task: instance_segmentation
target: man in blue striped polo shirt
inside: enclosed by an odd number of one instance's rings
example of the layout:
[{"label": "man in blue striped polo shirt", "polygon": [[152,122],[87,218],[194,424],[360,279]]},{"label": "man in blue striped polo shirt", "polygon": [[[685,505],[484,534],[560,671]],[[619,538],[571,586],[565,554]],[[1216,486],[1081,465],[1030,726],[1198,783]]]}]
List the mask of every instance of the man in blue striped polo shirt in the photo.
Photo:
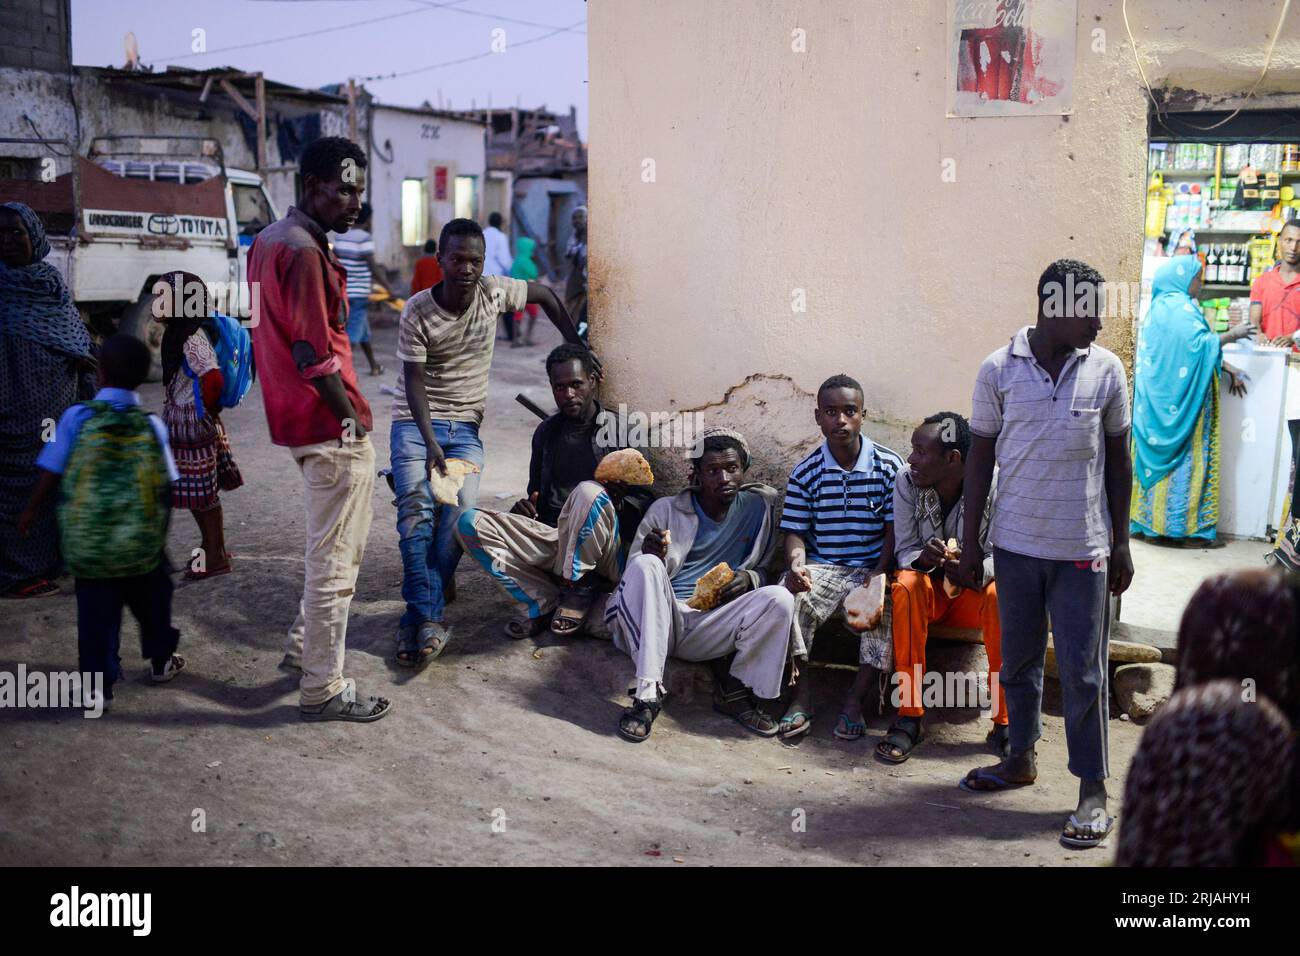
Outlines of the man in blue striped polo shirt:
[{"label": "man in blue striped polo shirt", "polygon": [[[814,416],[826,440],[792,470],[785,495],[781,529],[784,533],[788,588],[797,594],[790,655],[797,659],[808,659],[815,630],[841,606],[845,597],[875,574],[888,572],[894,556],[893,491],[895,476],[903,465],[900,455],[860,434],[865,396],[860,384],[845,374],[828,378],[819,389]],[[872,667],[885,672],[891,665],[890,601],[885,601],[881,623],[862,635],[859,673],[845,700],[834,734],[845,739],[858,739],[865,731],[861,703]],[[811,729],[811,692],[807,675],[799,680],[795,664],[795,689],[780,728],[783,739],[799,736]]]}]

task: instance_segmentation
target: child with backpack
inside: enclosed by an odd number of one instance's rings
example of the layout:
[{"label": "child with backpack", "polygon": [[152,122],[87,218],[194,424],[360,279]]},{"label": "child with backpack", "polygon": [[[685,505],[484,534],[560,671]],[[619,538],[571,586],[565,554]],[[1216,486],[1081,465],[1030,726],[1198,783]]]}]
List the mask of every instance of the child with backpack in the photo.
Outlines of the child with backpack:
[{"label": "child with backpack", "polygon": [[169,682],[186,664],[176,653],[179,633],[171,624],[172,584],[165,552],[172,483],[178,478],[163,422],[142,410],[136,389],[146,379],[152,360],[147,346],[133,336],[118,334],[105,339],[98,358],[98,391],[93,400],[71,406],[58,420],[53,440],[45,445],[35,463],[42,473],[18,522],[19,533],[26,537],[47,500],[57,491],[57,514],[64,562],[74,577],[78,611],[79,671],[103,674],[105,706],[113,699],[112,684],[120,676],[118,662],[122,609],[128,606],[139,624],[143,657],[150,659],[153,682]]},{"label": "child with backpack", "polygon": [[[183,577],[192,582],[229,573],[234,568],[225,546],[223,512],[218,492],[234,490],[244,483],[218,412],[243,396],[227,397],[227,372],[218,353],[224,331],[221,323],[235,323],[235,333],[248,340],[247,332],[233,319],[211,313],[205,282],[192,273],[176,272],[166,275],[155,300],[154,314],[164,325],[161,354],[165,396],[163,414],[180,477],[173,495],[172,506],[192,512],[201,534],[201,551],[192,560]],[[251,341],[244,349],[245,358],[251,355]]]}]

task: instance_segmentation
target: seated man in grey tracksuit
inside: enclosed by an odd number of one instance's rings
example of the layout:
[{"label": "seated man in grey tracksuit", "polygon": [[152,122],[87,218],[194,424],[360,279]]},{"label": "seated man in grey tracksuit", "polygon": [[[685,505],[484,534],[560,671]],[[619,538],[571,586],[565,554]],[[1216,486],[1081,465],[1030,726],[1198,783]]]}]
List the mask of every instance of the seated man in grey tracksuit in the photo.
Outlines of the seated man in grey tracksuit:
[{"label": "seated man in grey tracksuit", "polygon": [[[636,669],[632,704],[620,718],[618,734],[637,743],[647,738],[661,707],[666,658],[712,662],[716,680],[714,707],[761,736],[776,736],[778,725],[763,704],[779,699],[788,653],[795,596],[783,585],[769,585],[779,535],[774,513],[780,493],[765,484],[743,482],[751,455],[740,433],[722,428],[705,429],[699,455],[692,461],[691,486],[674,496],[659,499],[651,506],[636,532],[623,575],[607,606],[605,618],[616,646],[632,657]],[[686,606],[698,579],[722,560],[737,572],[712,610],[700,611]]]}]

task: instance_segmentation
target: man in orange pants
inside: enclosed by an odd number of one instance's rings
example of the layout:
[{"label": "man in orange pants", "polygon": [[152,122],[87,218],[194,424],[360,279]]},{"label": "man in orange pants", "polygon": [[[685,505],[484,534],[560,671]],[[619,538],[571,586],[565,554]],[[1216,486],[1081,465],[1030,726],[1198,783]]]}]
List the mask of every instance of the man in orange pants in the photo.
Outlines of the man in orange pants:
[{"label": "man in orange pants", "polygon": [[896,475],[894,494],[895,555],[898,573],[891,586],[895,700],[898,705],[898,717],[877,747],[877,757],[892,764],[905,761],[923,737],[922,704],[926,667],[925,646],[931,624],[981,629],[989,664],[989,688],[994,699],[993,728],[986,740],[997,753],[1004,754],[1008,741],[1006,701],[997,677],[1001,667],[999,619],[991,549],[987,543],[988,509],[981,519],[980,544],[984,551],[982,588],[975,590],[954,587],[960,549],[947,547],[946,542],[962,540],[964,513],[962,497],[964,462],[971,443],[969,424],[963,416],[947,411],[930,416],[913,432],[907,466]]}]

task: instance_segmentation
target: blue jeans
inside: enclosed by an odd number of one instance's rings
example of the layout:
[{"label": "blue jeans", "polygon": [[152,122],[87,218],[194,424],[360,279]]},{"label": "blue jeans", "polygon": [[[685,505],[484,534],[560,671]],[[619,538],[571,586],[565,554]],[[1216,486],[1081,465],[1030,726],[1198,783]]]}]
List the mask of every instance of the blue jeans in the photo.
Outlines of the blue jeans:
[{"label": "blue jeans", "polygon": [[1041,735],[1041,707],[1049,617],[1061,687],[1069,772],[1083,780],[1102,780],[1108,776],[1108,691],[1109,595],[1107,587],[1107,561],[1061,561],[1036,558],[994,548],[994,561],[1002,639],[1001,685],[1005,692],[1009,718],[1010,747],[1013,753],[1028,753]]},{"label": "blue jeans", "polygon": [[[459,494],[457,508],[434,501],[426,467],[427,446],[414,421],[393,421],[390,433],[390,460],[397,498],[397,522],[403,566],[402,595],[407,605],[400,626],[417,626],[426,621],[442,621],[445,603],[444,590],[451,579],[463,551],[454,536],[457,519],[464,510],[476,506],[480,474],[467,475]],[[459,458],[484,467],[484,452],[476,423],[434,420],[432,424],[434,435],[447,458]]]},{"label": "blue jeans", "polygon": [[366,297],[348,298],[349,310],[347,322],[347,332],[349,340],[352,344],[368,343],[370,339],[370,328],[368,320],[368,313],[369,299]]}]

